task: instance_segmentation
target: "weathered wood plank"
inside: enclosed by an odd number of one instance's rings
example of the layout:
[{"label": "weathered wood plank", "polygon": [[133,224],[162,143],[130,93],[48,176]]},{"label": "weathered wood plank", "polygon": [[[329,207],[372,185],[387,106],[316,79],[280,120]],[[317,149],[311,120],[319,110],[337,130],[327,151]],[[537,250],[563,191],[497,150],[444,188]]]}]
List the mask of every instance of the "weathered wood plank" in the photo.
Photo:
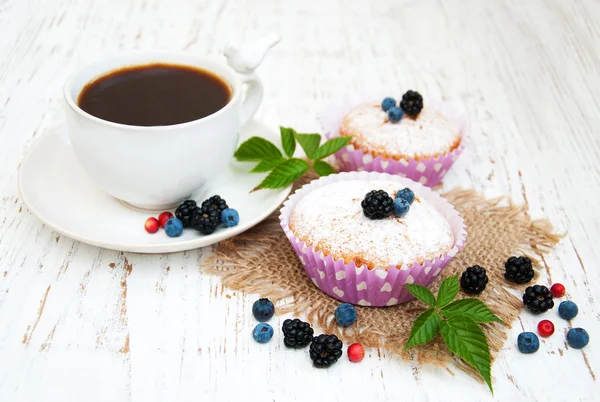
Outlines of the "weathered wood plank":
[{"label": "weathered wood plank", "polygon": [[[285,38],[259,68],[266,81],[265,102],[257,117],[273,125],[290,125],[307,132],[320,129],[313,115],[320,103],[357,91],[387,88],[394,93],[409,87],[463,100],[472,121],[468,148],[445,179],[446,189],[458,185],[475,188],[491,196],[507,194],[516,202],[529,204],[532,217],[546,217],[568,236],[545,261],[541,281],[562,281],[581,310],[573,325],[586,327],[593,339],[584,352],[570,349],[563,343],[567,324],[552,313],[558,332],[544,342],[537,356],[522,356],[510,340],[493,368],[496,399],[535,400],[549,395],[557,400],[594,400],[600,363],[594,340],[600,329],[599,291],[600,287],[600,218],[595,205],[600,192],[599,141],[600,109],[600,25],[600,3],[592,0],[491,0],[339,2],[308,0],[301,2],[266,1],[54,0],[45,2],[7,0],[0,3],[0,257],[0,400],[37,400],[136,401],[192,399],[218,395],[218,400],[344,400],[361,397],[370,400],[461,400],[467,388],[471,399],[489,399],[488,390],[463,374],[430,367],[414,367],[382,352],[372,351],[360,366],[343,361],[326,373],[312,369],[306,353],[285,349],[278,336],[268,345],[256,345],[249,334],[254,324],[250,311],[254,296],[244,297],[222,288],[217,279],[200,273],[197,265],[209,249],[161,256],[125,254],[77,243],[44,227],[18,198],[15,171],[28,145],[47,130],[62,126],[62,85],[69,71],[83,62],[115,50],[161,48],[218,56],[227,38],[237,34],[252,38],[276,29]],[[522,329],[533,330],[539,319],[524,313],[511,333],[513,340]],[[543,382],[530,379],[533,370],[545,373]]]}]

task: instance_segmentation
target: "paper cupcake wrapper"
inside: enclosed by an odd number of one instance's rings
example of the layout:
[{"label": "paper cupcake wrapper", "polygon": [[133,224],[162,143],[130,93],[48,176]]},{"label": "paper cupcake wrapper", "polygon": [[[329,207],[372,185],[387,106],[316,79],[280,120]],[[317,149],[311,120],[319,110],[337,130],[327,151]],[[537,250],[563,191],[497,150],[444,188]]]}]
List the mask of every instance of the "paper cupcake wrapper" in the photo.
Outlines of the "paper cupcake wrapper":
[{"label": "paper cupcake wrapper", "polygon": [[[452,151],[435,157],[415,159],[404,159],[398,160],[391,158],[385,158],[381,156],[374,157],[370,153],[366,153],[350,144],[335,154],[341,171],[368,171],[386,173],[405,177],[430,187],[437,185],[448,171],[454,162],[462,152],[465,146],[465,138],[468,126],[468,122],[462,105],[457,102],[443,101],[434,97],[424,96],[427,106],[437,110],[452,122],[455,126],[459,128],[461,139],[460,145]],[[327,104],[317,113],[317,117],[328,139],[339,136],[340,125],[345,115],[353,108],[362,103],[375,100],[379,101],[390,95],[362,95],[347,99],[341,102]]]},{"label": "paper cupcake wrapper", "polygon": [[[327,176],[311,182],[295,192],[284,204],[280,211],[280,223],[293,248],[301,261],[308,276],[317,287],[332,297],[348,303],[365,306],[390,306],[409,301],[414,298],[402,285],[415,283],[424,286],[429,286],[453,257],[464,245],[466,238],[466,229],[463,219],[450,203],[427,187],[403,177],[375,172],[349,172]],[[390,180],[398,182],[400,187],[409,187],[420,197],[435,207],[449,222],[455,241],[453,248],[446,254],[421,264],[417,263],[406,264],[400,269],[395,266],[387,268],[379,267],[369,270],[366,265],[357,267],[354,262],[347,264],[341,259],[335,260],[331,255],[327,255],[298,239],[289,227],[289,220],[293,209],[300,199],[311,191],[328,184],[340,181],[357,180]]]}]

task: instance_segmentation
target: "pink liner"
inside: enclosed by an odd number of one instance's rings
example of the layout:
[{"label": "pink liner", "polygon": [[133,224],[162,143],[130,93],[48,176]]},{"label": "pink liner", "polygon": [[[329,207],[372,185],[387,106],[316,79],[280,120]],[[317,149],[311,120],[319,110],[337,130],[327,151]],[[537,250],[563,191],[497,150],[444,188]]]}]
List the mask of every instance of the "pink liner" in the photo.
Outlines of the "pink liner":
[{"label": "pink liner", "polygon": [[[424,100],[428,106],[436,109],[455,124],[459,129],[461,136],[461,144],[452,151],[437,157],[414,159],[405,159],[397,160],[380,156],[375,157],[349,145],[339,151],[335,155],[341,171],[371,171],[391,174],[405,177],[430,187],[438,184],[464,149],[468,123],[462,107],[458,102],[443,101],[429,96],[424,96]],[[316,115],[328,139],[339,136],[339,130],[342,119],[352,108],[362,103],[374,100],[383,100],[387,95],[364,95],[348,99],[339,103],[329,103]]]},{"label": "pink liner", "polygon": [[[306,272],[316,286],[332,297],[345,302],[366,306],[390,306],[409,301],[414,298],[402,285],[412,283],[429,286],[447,264],[463,247],[466,239],[466,229],[463,219],[450,203],[427,187],[406,178],[377,172],[349,172],[327,176],[311,182],[296,191],[284,204],[280,211],[280,223],[297,255],[303,264]],[[416,263],[408,264],[399,269],[395,266],[391,266],[387,269],[379,267],[369,270],[366,266],[356,267],[354,261],[346,265],[342,259],[334,260],[332,256],[308,246],[294,235],[289,227],[289,218],[294,207],[301,198],[312,190],[334,182],[350,180],[390,180],[398,182],[400,187],[409,187],[420,197],[432,204],[448,220],[456,243],[448,253],[422,264]]]}]

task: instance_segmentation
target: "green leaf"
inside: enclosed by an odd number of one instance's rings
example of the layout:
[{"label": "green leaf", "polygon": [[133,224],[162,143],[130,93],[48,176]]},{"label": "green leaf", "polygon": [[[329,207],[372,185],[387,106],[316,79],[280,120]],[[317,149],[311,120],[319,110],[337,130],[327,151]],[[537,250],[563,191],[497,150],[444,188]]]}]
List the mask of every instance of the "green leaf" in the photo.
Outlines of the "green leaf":
[{"label": "green leaf", "polygon": [[240,145],[234,154],[234,157],[239,161],[258,161],[272,159],[279,157],[282,157],[282,153],[276,146],[266,139],[259,137],[251,137]]},{"label": "green leaf", "polygon": [[253,191],[263,188],[276,189],[286,187],[302,176],[310,167],[308,163],[302,159],[292,158],[274,168],[269,174]]},{"label": "green leaf", "polygon": [[305,152],[307,157],[312,160],[315,160],[314,156],[316,152],[319,147],[319,144],[321,140],[321,136],[318,134],[297,134],[296,132],[295,137],[296,139],[301,146]]},{"label": "green leaf", "polygon": [[336,152],[348,144],[352,137],[336,137],[326,142],[318,148],[315,154],[314,159],[316,160],[321,159],[330,155]]},{"label": "green leaf", "polygon": [[475,322],[482,323],[498,322],[503,323],[503,321],[492,312],[481,300],[473,298],[465,298],[467,299],[457,300],[441,309],[441,314],[448,318],[451,318],[457,316],[463,316],[469,318]]},{"label": "green leaf", "polygon": [[335,171],[333,167],[329,164],[323,161],[317,161],[313,163],[313,168],[319,175],[320,176],[326,176],[335,173]]},{"label": "green leaf", "polygon": [[403,350],[405,350],[411,347],[426,343],[433,339],[439,332],[440,328],[440,318],[437,312],[432,308],[430,308],[417,317],[417,318],[413,324],[409,338]]},{"label": "green leaf", "polygon": [[296,141],[294,137],[295,131],[291,128],[280,127],[280,132],[282,145],[285,152],[288,157],[292,158],[296,147]]},{"label": "green leaf", "polygon": [[437,307],[443,307],[449,303],[455,298],[459,291],[459,286],[458,275],[446,278],[441,284],[438,292],[437,299]]},{"label": "green leaf", "polygon": [[285,161],[286,159],[282,157],[278,157],[278,158],[268,160],[264,160],[258,163],[250,172],[253,173],[260,173],[269,171]]},{"label": "green leaf", "polygon": [[440,330],[445,343],[451,351],[461,358],[467,363],[476,369],[483,378],[493,394],[491,379],[491,361],[489,347],[485,335],[477,323],[466,317],[462,316],[455,316],[440,323]]},{"label": "green leaf", "polygon": [[419,300],[427,304],[432,307],[436,307],[436,300],[434,295],[426,288],[422,286],[414,284],[403,285],[409,292]]}]

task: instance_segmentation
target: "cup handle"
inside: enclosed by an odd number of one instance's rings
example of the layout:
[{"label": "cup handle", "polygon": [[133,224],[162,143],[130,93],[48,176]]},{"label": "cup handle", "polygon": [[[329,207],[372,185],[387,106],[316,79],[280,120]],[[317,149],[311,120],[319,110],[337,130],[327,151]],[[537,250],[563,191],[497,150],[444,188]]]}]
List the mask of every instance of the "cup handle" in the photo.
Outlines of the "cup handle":
[{"label": "cup handle", "polygon": [[230,67],[242,76],[242,83],[249,85],[242,105],[241,120],[241,126],[248,122],[256,112],[261,102],[263,95],[263,84],[254,71],[260,64],[266,55],[269,49],[280,41],[280,36],[274,33],[272,33],[253,43],[247,44],[242,43],[237,40],[230,41],[225,45],[224,54]]},{"label": "cup handle", "polygon": [[254,73],[250,74],[246,74],[242,75],[242,84],[246,84],[248,87],[243,101],[241,107],[241,111],[240,126],[244,126],[254,115],[262,102],[263,94],[263,84],[259,77]]}]

